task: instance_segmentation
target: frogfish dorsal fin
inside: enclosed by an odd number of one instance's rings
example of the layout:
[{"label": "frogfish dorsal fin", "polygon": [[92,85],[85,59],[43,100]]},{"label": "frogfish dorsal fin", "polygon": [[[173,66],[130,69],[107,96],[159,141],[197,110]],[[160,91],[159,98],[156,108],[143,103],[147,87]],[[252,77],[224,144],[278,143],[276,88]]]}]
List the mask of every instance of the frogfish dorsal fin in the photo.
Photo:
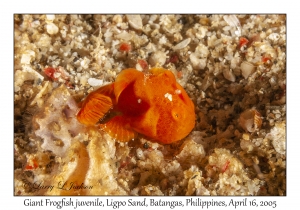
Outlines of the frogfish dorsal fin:
[{"label": "frogfish dorsal fin", "polygon": [[150,74],[151,74],[157,79],[153,80],[153,83],[158,83],[155,85],[160,86],[162,84],[164,84],[166,86],[170,86],[168,85],[175,86],[176,82],[176,79],[173,73],[169,70],[163,69],[165,68],[156,67],[149,70]]},{"label": "frogfish dorsal fin", "polygon": [[114,84],[112,83],[113,84],[106,85],[102,87],[101,87],[88,95],[85,100],[81,103],[81,108],[77,115],[77,118],[80,123],[87,125],[94,125],[105,116],[107,112],[113,108],[114,100],[115,102],[114,95]]},{"label": "frogfish dorsal fin", "polygon": [[128,87],[131,83],[135,81],[140,77],[144,77],[144,75],[143,73],[138,71],[134,69],[124,69],[126,70],[122,70],[116,79],[115,83],[114,84],[114,92],[117,103],[120,95],[126,87]]},{"label": "frogfish dorsal fin", "polygon": [[150,68],[149,72],[154,75],[158,75],[165,72],[166,70],[166,69],[158,67],[155,67],[151,69]]}]

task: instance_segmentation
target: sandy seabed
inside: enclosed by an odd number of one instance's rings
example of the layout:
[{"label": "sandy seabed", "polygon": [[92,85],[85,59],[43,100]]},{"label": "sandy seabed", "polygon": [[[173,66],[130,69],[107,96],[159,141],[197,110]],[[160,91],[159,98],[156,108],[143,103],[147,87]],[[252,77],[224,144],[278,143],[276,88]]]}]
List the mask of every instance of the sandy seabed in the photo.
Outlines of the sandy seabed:
[{"label": "sandy seabed", "polygon": [[[286,14],[251,15],[179,15],[48,15],[29,15],[15,14],[14,19],[14,175],[15,195],[286,195]],[[178,81],[185,89],[195,105],[196,123],[192,132],[182,140],[169,145],[158,144],[142,136],[127,143],[119,143],[104,132],[93,126],[87,127],[77,122],[76,117],[80,100],[100,86],[113,82],[120,71],[127,68],[134,68],[142,72],[155,66],[159,66],[172,71]]]}]

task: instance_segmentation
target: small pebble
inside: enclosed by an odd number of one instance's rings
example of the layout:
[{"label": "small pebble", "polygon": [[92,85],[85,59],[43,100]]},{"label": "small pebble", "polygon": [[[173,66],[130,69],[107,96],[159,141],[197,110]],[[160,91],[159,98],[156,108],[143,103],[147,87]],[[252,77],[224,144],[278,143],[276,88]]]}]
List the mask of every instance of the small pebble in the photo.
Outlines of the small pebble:
[{"label": "small pebble", "polygon": [[49,21],[53,21],[55,19],[55,15],[54,15],[48,14],[50,15],[46,15],[46,19]]},{"label": "small pebble", "polygon": [[244,61],[243,63],[242,61],[241,68],[242,74],[245,79],[247,79],[253,72],[255,67],[254,66],[254,65],[248,62]]},{"label": "small pebble", "polygon": [[50,23],[46,25],[46,27],[48,34],[53,35],[57,33],[58,33],[59,30],[57,26],[53,23]]},{"label": "small pebble", "polygon": [[150,65],[152,66],[156,66],[157,64],[161,66],[165,64],[166,60],[166,58],[167,58],[165,53],[161,51],[156,51],[156,52],[152,54],[149,60]]},{"label": "small pebble", "polygon": [[137,30],[141,30],[143,26],[141,16],[139,15],[126,15],[127,18],[130,26],[135,29]]}]

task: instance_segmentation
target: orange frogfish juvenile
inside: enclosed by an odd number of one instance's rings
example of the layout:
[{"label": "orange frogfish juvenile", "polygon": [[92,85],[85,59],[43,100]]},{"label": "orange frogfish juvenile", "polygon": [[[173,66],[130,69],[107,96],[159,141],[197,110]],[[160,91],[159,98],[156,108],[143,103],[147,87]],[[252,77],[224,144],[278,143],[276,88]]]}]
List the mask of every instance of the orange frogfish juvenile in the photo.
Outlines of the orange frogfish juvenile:
[{"label": "orange frogfish juvenile", "polygon": [[123,70],[117,77],[115,82],[101,87],[93,92],[91,92],[81,104],[81,108],[76,117],[80,123],[87,125],[99,125],[101,129],[107,132],[114,138],[122,142],[126,142],[136,137],[138,133],[145,135],[151,140],[164,144],[168,144],[182,139],[188,135],[194,127],[195,123],[195,118],[194,105],[182,86],[177,83],[174,75],[171,71],[160,68],[152,68],[149,73],[145,73],[132,69]]}]

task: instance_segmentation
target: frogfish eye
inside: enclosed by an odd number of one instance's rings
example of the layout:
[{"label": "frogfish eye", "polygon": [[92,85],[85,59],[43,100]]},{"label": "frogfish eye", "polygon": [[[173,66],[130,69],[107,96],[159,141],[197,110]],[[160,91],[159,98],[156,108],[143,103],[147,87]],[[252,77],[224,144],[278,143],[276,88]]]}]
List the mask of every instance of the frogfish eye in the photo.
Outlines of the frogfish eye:
[{"label": "frogfish eye", "polygon": [[180,112],[179,114],[178,109],[172,109],[171,112],[172,118],[177,121],[180,119]]}]

